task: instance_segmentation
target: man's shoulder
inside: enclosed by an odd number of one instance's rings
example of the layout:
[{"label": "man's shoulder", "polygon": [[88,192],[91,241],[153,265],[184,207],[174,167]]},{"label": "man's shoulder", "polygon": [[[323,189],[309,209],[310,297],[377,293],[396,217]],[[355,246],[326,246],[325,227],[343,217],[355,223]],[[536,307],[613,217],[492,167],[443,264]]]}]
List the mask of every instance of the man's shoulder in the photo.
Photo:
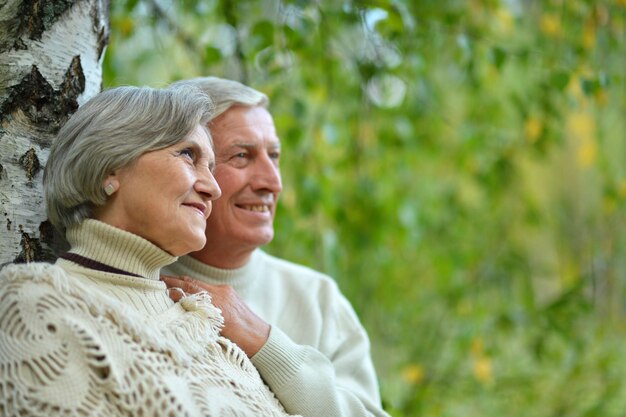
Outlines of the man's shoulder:
[{"label": "man's shoulder", "polygon": [[296,274],[302,277],[306,277],[308,279],[324,281],[330,281],[334,283],[334,279],[326,274],[316,270],[311,267],[282,258],[276,256],[263,251],[258,251],[264,258],[267,268],[288,274]]},{"label": "man's shoulder", "polygon": [[331,276],[316,270],[311,267],[275,256],[263,251],[259,251],[259,255],[264,258],[265,267],[268,273],[284,282],[290,282],[300,287],[305,286],[311,289],[318,288],[323,288],[329,291],[341,293],[335,280]]},{"label": "man's shoulder", "polygon": [[342,292],[334,279],[328,275],[315,270],[313,268],[274,256],[264,252],[258,251],[265,259],[266,272],[273,277],[271,287],[275,289],[281,287],[284,294],[288,294],[289,302],[297,302],[303,305],[313,305],[315,310],[323,309],[335,320],[342,322],[342,328],[353,328],[361,331],[359,320],[350,302]]}]

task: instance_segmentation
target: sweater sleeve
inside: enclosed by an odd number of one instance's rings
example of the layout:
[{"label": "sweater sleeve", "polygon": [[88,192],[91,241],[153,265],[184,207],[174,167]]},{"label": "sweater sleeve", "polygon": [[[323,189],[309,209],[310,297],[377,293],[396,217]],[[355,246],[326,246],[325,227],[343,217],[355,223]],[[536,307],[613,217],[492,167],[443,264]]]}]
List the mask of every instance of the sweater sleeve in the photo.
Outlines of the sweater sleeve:
[{"label": "sweater sleeve", "polygon": [[381,408],[375,371],[370,357],[368,337],[346,300],[342,299],[330,325],[322,344],[326,354],[310,346],[297,344],[276,326],[272,327],[268,341],[252,360],[263,378],[288,412],[300,414],[306,417],[320,416],[331,417],[388,416]]}]

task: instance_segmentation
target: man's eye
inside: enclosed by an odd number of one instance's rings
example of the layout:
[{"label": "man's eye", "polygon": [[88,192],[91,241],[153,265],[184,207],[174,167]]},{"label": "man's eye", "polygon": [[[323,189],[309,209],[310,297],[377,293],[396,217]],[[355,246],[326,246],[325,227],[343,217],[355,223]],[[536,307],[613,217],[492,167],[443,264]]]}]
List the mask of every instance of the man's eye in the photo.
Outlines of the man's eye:
[{"label": "man's eye", "polygon": [[279,159],[280,157],[280,152],[272,152],[269,154],[270,158],[275,159]]},{"label": "man's eye", "polygon": [[233,156],[236,158],[245,158],[247,157],[247,153],[243,152],[239,152],[241,153],[237,153]]}]

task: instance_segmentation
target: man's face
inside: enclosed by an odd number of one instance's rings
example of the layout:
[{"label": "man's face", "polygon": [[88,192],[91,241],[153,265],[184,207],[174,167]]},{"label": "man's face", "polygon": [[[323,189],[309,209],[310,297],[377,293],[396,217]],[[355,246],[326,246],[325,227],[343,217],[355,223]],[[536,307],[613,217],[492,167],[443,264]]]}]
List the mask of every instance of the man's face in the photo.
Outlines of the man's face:
[{"label": "man's face", "polygon": [[222,196],[214,202],[213,210],[206,227],[207,243],[204,251],[211,251],[211,246],[218,246],[222,251],[227,250],[233,253],[247,253],[271,241],[274,235],[273,222],[277,200],[282,188],[279,166],[280,144],[271,115],[264,107],[233,106],[208,125],[213,138],[216,157],[215,177],[222,191]]}]

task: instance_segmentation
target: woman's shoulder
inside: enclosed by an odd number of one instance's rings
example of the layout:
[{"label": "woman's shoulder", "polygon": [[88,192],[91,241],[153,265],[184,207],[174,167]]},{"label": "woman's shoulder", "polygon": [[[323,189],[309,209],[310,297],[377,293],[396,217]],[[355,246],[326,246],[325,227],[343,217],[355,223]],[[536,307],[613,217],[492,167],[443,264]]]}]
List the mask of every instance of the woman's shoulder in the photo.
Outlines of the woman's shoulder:
[{"label": "woman's shoulder", "polygon": [[[52,330],[74,327],[84,329],[88,328],[97,333],[102,331],[103,326],[118,328],[123,333],[131,334],[137,333],[144,323],[135,323],[132,310],[120,302],[97,292],[83,284],[60,266],[48,263],[9,264],[0,271],[0,333],[10,337],[17,335],[21,337],[27,333],[39,341],[58,338],[59,334]],[[69,331],[67,335],[77,336],[81,332]],[[18,322],[21,326],[14,326]]]},{"label": "woman's shoulder", "polygon": [[40,298],[53,295],[62,301],[69,293],[70,284],[66,272],[61,268],[53,264],[38,262],[35,263],[19,264],[11,264],[7,265],[0,270],[0,305],[3,310],[7,308],[23,308],[25,304],[36,303]]},{"label": "woman's shoulder", "polygon": [[[6,335],[18,334],[23,331],[39,331],[39,325],[50,320],[62,312],[76,317],[80,317],[79,311],[89,312],[89,306],[73,295],[71,289],[72,285],[66,272],[61,268],[55,265],[47,263],[30,263],[26,264],[13,264],[5,266],[0,272],[0,332]],[[19,328],[13,324],[20,323]]]},{"label": "woman's shoulder", "polygon": [[10,283],[21,283],[33,281],[36,282],[47,282],[51,283],[55,282],[59,283],[66,282],[66,274],[64,270],[57,265],[43,262],[31,262],[33,263],[17,264],[8,264],[0,268],[0,285],[6,285]]}]

